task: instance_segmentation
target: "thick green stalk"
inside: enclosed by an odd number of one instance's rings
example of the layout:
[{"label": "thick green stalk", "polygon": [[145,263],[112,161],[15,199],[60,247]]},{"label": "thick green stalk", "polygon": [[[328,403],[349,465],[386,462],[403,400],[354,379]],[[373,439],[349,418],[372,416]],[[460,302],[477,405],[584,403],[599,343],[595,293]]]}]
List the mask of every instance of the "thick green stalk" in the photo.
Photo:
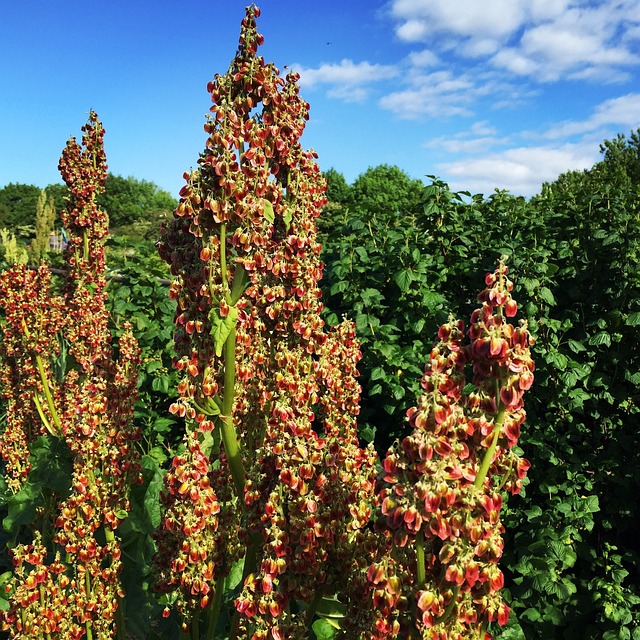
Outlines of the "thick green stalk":
[{"label": "thick green stalk", "polygon": [[416,578],[417,582],[417,588],[421,589],[426,582],[426,571],[424,547],[424,534],[421,528],[416,537],[416,552],[417,574]]},{"label": "thick green stalk", "polygon": [[460,586],[456,585],[453,589],[451,598],[448,603],[443,614],[435,619],[435,623],[438,624],[444,623],[451,619],[458,596],[460,590]]},{"label": "thick green stalk", "polygon": [[[235,326],[233,326],[225,342],[223,350],[224,364],[224,388],[220,418],[221,424],[221,436],[240,505],[244,504],[243,498],[245,473],[232,415],[235,392],[235,385],[236,333]],[[220,224],[220,268],[225,298],[230,306],[234,305],[241,294],[240,288],[246,275],[243,268],[238,266],[242,271],[237,273],[233,288],[233,293],[236,297],[235,301],[229,288],[226,255],[226,224]]]},{"label": "thick green stalk", "polygon": [[[260,538],[253,535],[249,539],[249,543],[246,550],[244,562],[242,581],[243,584],[251,573],[255,572],[257,561],[257,546]],[[239,630],[240,614],[236,608],[232,618],[229,640],[237,640]]]},{"label": "thick green stalk", "polygon": [[[87,640],[93,640],[92,624],[90,620],[87,620],[85,625]],[[89,571],[85,571],[85,584],[87,595],[91,594],[91,583]]]},{"label": "thick green stalk", "polygon": [[83,232],[83,257],[85,262],[87,262],[89,257],[89,240],[88,235],[86,229]]},{"label": "thick green stalk", "polygon": [[222,601],[224,579],[223,581],[219,576],[216,580],[214,587],[214,597],[207,607],[207,628],[205,640],[215,640],[215,634]]},{"label": "thick green stalk", "polygon": [[54,404],[53,399],[44,367],[44,365],[40,356],[36,354],[36,361],[42,382],[46,400],[54,422],[58,430],[58,433],[61,433],[61,422]]},{"label": "thick green stalk", "polygon": [[490,445],[486,452],[475,480],[474,485],[477,488],[482,488],[494,455],[499,437],[501,431],[505,413],[505,409],[503,407],[499,412],[495,420],[492,440]]},{"label": "thick green stalk", "polygon": [[[44,585],[40,584],[39,588],[40,592],[40,603],[43,610],[45,609],[46,605]],[[51,640],[51,636],[48,632],[45,634],[46,640]]]},{"label": "thick green stalk", "polygon": [[[35,354],[36,363],[44,390],[46,401],[55,425],[58,431],[55,433],[44,416],[39,400],[34,394],[34,402],[36,402],[36,407],[48,431],[53,435],[59,435],[61,432],[61,422],[54,404],[47,376],[45,371],[43,362],[39,354]],[[22,327],[27,341],[30,340],[31,336],[25,320],[22,320]]]},{"label": "thick green stalk", "polygon": [[[125,630],[125,622],[122,608],[124,603],[120,597],[116,596],[118,605],[115,614],[116,636],[116,640],[125,640],[126,635]],[[103,530],[107,544],[115,542],[115,532],[109,527],[104,525]]]},{"label": "thick green stalk", "polygon": [[322,593],[320,589],[318,589],[314,598],[309,605],[306,614],[306,627],[310,630],[312,626],[319,604],[322,599]]},{"label": "thick green stalk", "polygon": [[191,627],[191,636],[192,640],[199,640],[200,636],[199,629],[199,618],[197,614],[192,618]]},{"label": "thick green stalk", "polygon": [[40,399],[36,393],[34,393],[33,400],[41,420],[43,423],[48,433],[53,436],[57,436],[58,434],[52,427],[48,419],[44,413]]},{"label": "thick green stalk", "polygon": [[224,391],[221,418],[221,435],[226,454],[237,495],[241,505],[243,504],[244,481],[245,473],[232,415],[235,383],[235,358],[236,336],[235,327],[233,327],[224,345],[224,361],[225,365],[224,378]]},{"label": "thick green stalk", "polygon": [[499,388],[499,382],[496,380],[496,399],[499,409],[494,421],[494,426],[492,436],[492,440],[489,447],[486,451],[474,483],[475,488],[482,488],[492,461],[497,445],[498,440],[501,432],[506,410],[500,399]]},{"label": "thick green stalk", "polygon": [[222,223],[220,226],[219,245],[221,278],[223,287],[223,294],[228,304],[231,306],[232,302],[228,282],[228,276],[226,254],[226,224]]}]

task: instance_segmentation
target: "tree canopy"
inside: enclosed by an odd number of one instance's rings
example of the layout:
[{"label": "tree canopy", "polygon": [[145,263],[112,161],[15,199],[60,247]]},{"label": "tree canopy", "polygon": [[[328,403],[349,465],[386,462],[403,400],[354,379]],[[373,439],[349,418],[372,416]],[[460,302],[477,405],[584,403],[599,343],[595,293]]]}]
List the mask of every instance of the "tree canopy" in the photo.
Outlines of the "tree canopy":
[{"label": "tree canopy", "polygon": [[[108,212],[111,229],[125,227],[142,223],[150,223],[160,227],[159,217],[170,214],[177,205],[177,200],[166,191],[162,190],[154,183],[149,181],[109,174],[105,186],[105,192],[98,198],[100,206]],[[38,186],[11,183],[0,189],[0,227],[10,228],[24,241],[28,241],[34,236],[37,205],[41,190]],[[64,201],[65,187],[61,184],[51,184],[44,189],[48,197],[53,201],[56,212],[56,224],[60,224],[59,213],[65,205]]]}]

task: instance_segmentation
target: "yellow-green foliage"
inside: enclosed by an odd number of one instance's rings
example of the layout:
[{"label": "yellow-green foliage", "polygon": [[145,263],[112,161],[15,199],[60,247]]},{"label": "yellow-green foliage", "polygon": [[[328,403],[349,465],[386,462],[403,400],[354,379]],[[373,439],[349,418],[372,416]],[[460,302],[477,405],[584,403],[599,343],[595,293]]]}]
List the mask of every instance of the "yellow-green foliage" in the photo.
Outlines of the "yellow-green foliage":
[{"label": "yellow-green foliage", "polygon": [[28,255],[26,249],[22,246],[18,245],[15,234],[7,229],[0,229],[0,246],[2,247],[4,254],[4,261],[9,264],[27,264],[28,260]]},{"label": "yellow-green foliage", "polygon": [[37,205],[35,221],[35,228],[36,236],[31,245],[31,254],[34,260],[37,261],[44,256],[49,249],[49,238],[54,226],[55,216],[55,208],[52,196],[47,196],[46,192],[41,190]]}]

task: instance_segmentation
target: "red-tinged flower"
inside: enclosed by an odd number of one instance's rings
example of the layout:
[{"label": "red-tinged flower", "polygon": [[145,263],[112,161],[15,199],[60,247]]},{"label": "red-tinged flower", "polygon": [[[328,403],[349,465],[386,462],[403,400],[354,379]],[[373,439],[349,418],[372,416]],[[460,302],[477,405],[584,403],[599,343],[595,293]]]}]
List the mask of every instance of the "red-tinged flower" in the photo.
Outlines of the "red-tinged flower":
[{"label": "red-tinged flower", "polygon": [[[500,514],[502,499],[496,488],[502,486],[511,493],[517,493],[529,465],[513,452],[524,420],[523,395],[532,383],[534,366],[529,351],[531,340],[524,324],[514,327],[506,320],[517,312],[517,306],[510,296],[514,284],[506,277],[507,267],[501,262],[495,272],[486,276],[487,288],[478,296],[483,306],[473,312],[468,332],[469,344],[463,344],[462,323],[452,321],[440,329],[421,383],[424,393],[407,413],[413,432],[388,452],[378,478],[379,512],[376,528],[386,536],[387,544],[395,547],[394,554],[413,566],[423,564],[400,583],[401,592],[414,600],[422,613],[421,620],[412,620],[408,614],[399,618],[401,628],[417,630],[428,638],[453,637],[460,638],[479,634],[487,622],[497,619],[498,611],[505,612],[498,594],[505,580],[497,566],[503,547]],[[463,394],[465,364],[472,368],[475,387],[468,395]],[[446,607],[452,613],[443,616]],[[442,601],[432,594],[442,594]]]}]

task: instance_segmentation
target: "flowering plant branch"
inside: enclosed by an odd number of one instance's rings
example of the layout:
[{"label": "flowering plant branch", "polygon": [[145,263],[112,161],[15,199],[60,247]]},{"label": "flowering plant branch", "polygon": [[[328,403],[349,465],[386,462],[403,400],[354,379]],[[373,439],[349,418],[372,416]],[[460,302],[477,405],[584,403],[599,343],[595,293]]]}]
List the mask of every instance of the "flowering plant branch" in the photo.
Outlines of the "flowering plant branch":
[{"label": "flowering plant branch", "polygon": [[[417,628],[424,638],[490,637],[486,630],[488,622],[506,623],[509,611],[499,594],[504,578],[497,564],[502,554],[501,489],[518,494],[529,464],[514,451],[524,419],[523,394],[532,385],[534,368],[529,349],[532,340],[523,321],[516,328],[507,320],[518,312],[511,294],[512,286],[504,259],[486,279],[487,288],[478,296],[482,306],[471,315],[467,344],[462,321],[452,320],[441,327],[422,380],[423,394],[407,413],[413,432],[387,453],[378,481],[380,504],[376,526],[386,537],[393,562],[412,569],[395,576],[379,564],[372,564],[367,576],[376,594],[386,585],[387,597],[377,622],[382,634]],[[466,389],[465,366],[472,368],[472,389]],[[404,611],[396,605],[404,597],[409,604]]]},{"label": "flowering plant branch", "polygon": [[90,638],[123,637],[112,622],[121,614],[120,549],[115,531],[129,509],[129,486],[140,479],[137,455],[131,445],[140,435],[131,422],[136,394],[139,349],[128,325],[118,344],[119,357],[115,359],[107,326],[108,315],[105,308],[104,243],[108,226],[107,215],[97,207],[95,196],[105,188],[106,168],[103,144],[104,129],[93,111],[83,129],[82,147],[72,137],[62,154],[60,169],[68,188],[67,208],[62,217],[70,239],[66,251],[68,272],[62,296],[51,294],[51,273],[44,263],[37,272],[16,266],[0,276],[0,303],[6,312],[1,356],[2,390],[7,402],[7,426],[0,443],[0,452],[6,463],[10,488],[16,493],[29,482],[29,446],[39,437],[63,440],[72,460],[72,475],[63,494],[54,495],[45,518],[47,538],[37,529],[31,544],[18,544],[12,551],[15,574],[11,587],[9,611],[3,612],[3,628],[10,630],[11,638]]}]

